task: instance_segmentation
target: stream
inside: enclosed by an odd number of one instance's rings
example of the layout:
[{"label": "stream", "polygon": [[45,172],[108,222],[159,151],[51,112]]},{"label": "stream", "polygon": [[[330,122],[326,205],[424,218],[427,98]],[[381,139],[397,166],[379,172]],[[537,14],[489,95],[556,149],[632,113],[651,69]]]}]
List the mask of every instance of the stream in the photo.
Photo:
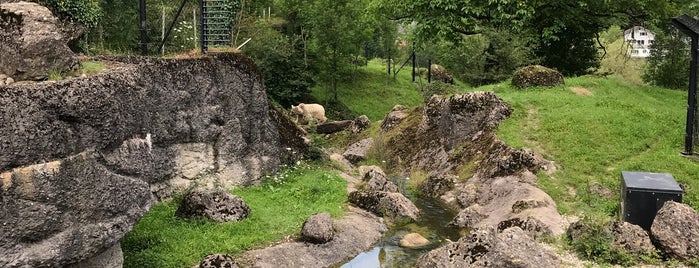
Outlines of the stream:
[{"label": "stream", "polygon": [[[419,221],[393,227],[385,233],[383,238],[371,249],[358,255],[340,266],[342,268],[361,268],[384,267],[388,268],[399,267],[413,267],[420,256],[444,244],[447,240],[456,241],[460,238],[459,229],[454,227],[448,227],[447,224],[456,216],[457,212],[452,211],[439,201],[431,198],[425,197],[407,195],[421,211],[422,215]],[[432,243],[427,246],[417,249],[412,249],[400,247],[399,242],[403,236],[413,232],[418,233],[429,240]]]}]

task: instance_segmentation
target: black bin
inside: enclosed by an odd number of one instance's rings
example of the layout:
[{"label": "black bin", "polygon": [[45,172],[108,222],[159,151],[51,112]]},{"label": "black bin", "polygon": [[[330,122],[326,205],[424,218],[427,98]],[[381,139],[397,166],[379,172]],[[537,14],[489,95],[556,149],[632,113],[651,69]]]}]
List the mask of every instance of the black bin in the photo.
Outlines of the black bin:
[{"label": "black bin", "polygon": [[649,230],[658,211],[666,201],[670,200],[678,202],[682,202],[683,191],[675,180],[671,174],[663,173],[631,172],[627,171],[622,171],[621,176],[621,220],[641,226],[644,230]]}]

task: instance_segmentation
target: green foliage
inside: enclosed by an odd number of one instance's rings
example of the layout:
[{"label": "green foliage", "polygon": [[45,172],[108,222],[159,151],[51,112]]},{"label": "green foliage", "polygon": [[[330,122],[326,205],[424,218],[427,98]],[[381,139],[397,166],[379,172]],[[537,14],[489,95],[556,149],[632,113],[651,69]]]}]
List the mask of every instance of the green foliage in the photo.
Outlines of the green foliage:
[{"label": "green foliage", "polygon": [[254,40],[250,41],[242,50],[244,54],[252,58],[261,70],[264,78],[268,96],[275,101],[284,107],[289,107],[298,103],[301,96],[310,93],[310,88],[313,82],[313,73],[304,62],[303,47],[302,41],[296,36],[287,36],[277,31],[264,21],[257,21],[251,26],[246,34],[250,36],[254,36]]},{"label": "green foliage", "polygon": [[476,86],[504,81],[510,77],[517,68],[534,63],[533,57],[532,42],[526,36],[518,37],[511,31],[504,29],[488,29],[481,34],[473,35],[463,35],[456,41],[443,40],[433,44],[425,44],[425,50],[417,53],[422,58],[428,58],[433,59],[435,63],[443,64],[455,77],[469,84]]},{"label": "green foliage", "polygon": [[249,188],[238,188],[232,192],[240,197],[251,207],[251,215],[241,222],[218,224],[205,221],[188,221],[174,217],[178,201],[155,204],[151,209],[122,241],[122,248],[124,252],[124,267],[191,267],[196,264],[205,256],[214,252],[234,255],[253,248],[267,245],[290,235],[298,234],[305,219],[310,215],[321,212],[328,212],[335,218],[343,214],[346,197],[346,181],[333,172],[319,167],[303,165],[285,168],[275,175],[265,177],[262,185]]},{"label": "green foliage", "polygon": [[100,21],[102,10],[99,5],[99,0],[83,0],[79,1],[57,0],[35,0],[35,2],[47,7],[55,14],[62,18],[79,22],[89,28],[96,26]]},{"label": "green foliage", "polygon": [[665,31],[660,31],[656,32],[655,40],[652,45],[652,49],[643,76],[643,80],[651,84],[676,89],[687,89],[689,80],[689,67],[690,59],[689,38],[674,28],[666,28]]},{"label": "green foliage", "polygon": [[606,220],[602,219],[594,219],[586,217],[581,220],[581,224],[585,226],[585,230],[578,237],[571,241],[572,248],[582,257],[600,263],[616,264],[628,267],[634,265],[637,261],[635,256],[626,252],[622,249],[615,248],[611,245],[614,238],[614,236],[609,228]]}]

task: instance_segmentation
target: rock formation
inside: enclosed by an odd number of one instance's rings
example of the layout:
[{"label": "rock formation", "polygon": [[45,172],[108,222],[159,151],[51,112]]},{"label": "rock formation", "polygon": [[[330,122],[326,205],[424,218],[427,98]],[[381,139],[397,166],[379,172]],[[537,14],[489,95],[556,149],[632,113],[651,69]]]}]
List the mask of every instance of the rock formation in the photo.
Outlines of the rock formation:
[{"label": "rock formation", "polygon": [[398,173],[409,173],[416,168],[429,173],[428,179],[418,185],[421,192],[429,196],[441,199],[456,209],[464,210],[451,222],[458,227],[479,227],[518,226],[535,235],[548,234],[557,235],[563,233],[566,227],[563,218],[557,212],[555,202],[545,193],[535,186],[536,176],[532,173],[555,168],[550,162],[526,149],[515,150],[496,137],[494,133],[499,123],[511,114],[510,106],[492,92],[475,92],[449,97],[433,96],[422,110],[414,110],[389,128],[382,129],[384,154],[388,157],[389,168]]},{"label": "rock formation", "polygon": [[304,240],[313,243],[321,244],[329,242],[333,239],[334,233],[331,215],[328,213],[319,213],[310,216],[303,224],[301,232]]},{"label": "rock formation", "polygon": [[250,207],[239,197],[222,190],[217,190],[213,191],[194,191],[186,195],[182,200],[174,215],[186,219],[205,219],[217,222],[234,222],[246,219],[250,213]]},{"label": "rock formation", "polygon": [[373,145],[375,140],[372,138],[367,138],[350,145],[348,149],[343,153],[343,156],[352,163],[355,164],[366,159],[366,155]]},{"label": "rock formation", "polygon": [[150,207],[153,193],[161,199],[194,187],[227,187],[258,182],[262,174],[275,172],[279,167],[282,148],[277,128],[268,116],[268,104],[260,76],[252,63],[237,55],[223,54],[215,57],[181,60],[164,60],[136,57],[103,58],[112,68],[104,73],[89,77],[21,85],[0,86],[0,119],[3,123],[0,127],[0,195],[3,205],[0,211],[0,267],[47,266],[62,266],[83,261],[114,246]]},{"label": "rock formation", "polygon": [[351,204],[374,213],[379,216],[394,218],[406,217],[416,221],[420,217],[420,210],[406,197],[402,193],[375,191],[354,191],[349,194],[348,199]]},{"label": "rock formation", "polygon": [[512,84],[519,88],[523,88],[535,86],[553,86],[560,85],[564,84],[564,78],[562,74],[556,70],[555,70],[538,65],[531,65],[533,66],[528,66],[518,69],[513,76],[512,80]]},{"label": "rock formation", "polygon": [[651,227],[651,236],[661,250],[670,256],[682,260],[688,260],[699,256],[699,213],[686,204],[677,203],[673,201],[669,201],[664,203],[663,207],[658,211]]},{"label": "rock formation", "polygon": [[498,232],[491,228],[475,229],[471,231],[469,235],[463,237],[455,242],[451,242],[422,256],[417,260],[416,267],[532,267],[559,267],[561,262],[555,254],[547,251],[540,246],[518,227],[514,227]]},{"label": "rock formation", "polygon": [[62,30],[62,24],[47,8],[35,3],[25,2],[0,4],[0,73],[4,73],[15,80],[39,80],[47,78],[51,72],[65,73],[75,69],[80,65],[77,56],[69,48],[67,44],[80,34],[69,33]]}]

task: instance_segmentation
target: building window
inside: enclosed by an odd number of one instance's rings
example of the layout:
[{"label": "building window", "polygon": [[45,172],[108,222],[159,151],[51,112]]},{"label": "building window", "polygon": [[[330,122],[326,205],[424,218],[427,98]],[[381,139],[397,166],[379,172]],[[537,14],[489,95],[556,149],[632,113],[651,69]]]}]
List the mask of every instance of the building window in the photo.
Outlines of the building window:
[{"label": "building window", "polygon": [[643,52],[643,54],[646,54],[647,52],[648,51],[644,49]]},{"label": "building window", "polygon": [[638,50],[631,50],[631,54],[638,54]]},{"label": "building window", "polygon": [[645,36],[647,33],[642,31],[640,33],[641,36]]}]

